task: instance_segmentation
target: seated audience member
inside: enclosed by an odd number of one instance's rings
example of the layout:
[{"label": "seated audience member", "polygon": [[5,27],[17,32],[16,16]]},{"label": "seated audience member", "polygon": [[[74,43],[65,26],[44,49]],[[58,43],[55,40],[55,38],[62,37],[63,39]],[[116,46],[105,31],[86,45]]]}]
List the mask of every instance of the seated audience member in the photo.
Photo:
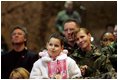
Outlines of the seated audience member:
[{"label": "seated audience member", "polygon": [[75,50],[73,54],[73,58],[77,63],[81,70],[81,71],[83,78],[95,78],[93,79],[100,78],[114,78],[114,75],[116,78],[116,74],[113,67],[112,66],[110,61],[108,57],[101,53],[99,49],[91,43],[91,33],[85,28],[80,28],[80,30],[75,31],[76,42],[79,47],[79,49]]},{"label": "seated audience member", "polygon": [[69,53],[68,52],[68,56],[70,56],[70,58],[75,49],[79,48],[78,47],[75,40],[74,31],[80,28],[80,26],[77,22],[77,21],[73,19],[70,19],[64,22],[64,37],[65,35],[64,39],[65,37],[64,44],[64,49],[67,49]]},{"label": "seated audience member", "polygon": [[42,57],[34,63],[30,76],[31,79],[67,79],[80,78],[81,76],[81,72],[75,61],[71,58],[67,56],[68,51],[63,49],[64,47],[63,37],[58,34],[52,34],[49,38],[47,42],[47,46],[46,44],[47,50],[43,50],[45,51],[39,53]]},{"label": "seated audience member", "polygon": [[100,42],[102,47],[105,47],[111,44],[113,44],[111,43],[115,41],[115,38],[113,34],[114,33],[108,32],[106,32],[102,35],[101,40]]},{"label": "seated audience member", "polygon": [[114,42],[111,42],[109,46],[108,44],[106,47],[101,48],[101,50],[104,54],[108,56],[112,64],[115,69],[116,73],[117,71],[117,26],[114,27],[114,32],[113,32],[115,40],[114,38]]},{"label": "seated audience member", "polygon": [[29,77],[30,73],[24,68],[20,67],[19,68],[13,69],[13,70],[10,74],[9,79],[29,79]]},{"label": "seated audience member", "polygon": [[19,67],[23,67],[24,68],[30,72],[32,68],[34,62],[38,59],[38,55],[32,51],[28,49],[26,43],[27,45],[27,39],[28,35],[27,37],[28,34],[26,28],[18,25],[14,27],[11,32],[11,40],[13,49],[9,52],[1,56],[1,78],[4,79],[8,79],[10,74],[12,70]]}]

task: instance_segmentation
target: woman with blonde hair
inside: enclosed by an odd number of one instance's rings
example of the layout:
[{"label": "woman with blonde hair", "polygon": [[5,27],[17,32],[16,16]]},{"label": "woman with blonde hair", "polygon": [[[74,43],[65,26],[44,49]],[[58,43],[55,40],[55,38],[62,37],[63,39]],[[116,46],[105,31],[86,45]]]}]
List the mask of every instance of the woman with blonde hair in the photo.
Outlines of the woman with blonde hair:
[{"label": "woman with blonde hair", "polygon": [[21,67],[14,69],[13,70],[11,73],[9,77],[9,79],[28,79],[29,77],[29,73],[25,68]]}]

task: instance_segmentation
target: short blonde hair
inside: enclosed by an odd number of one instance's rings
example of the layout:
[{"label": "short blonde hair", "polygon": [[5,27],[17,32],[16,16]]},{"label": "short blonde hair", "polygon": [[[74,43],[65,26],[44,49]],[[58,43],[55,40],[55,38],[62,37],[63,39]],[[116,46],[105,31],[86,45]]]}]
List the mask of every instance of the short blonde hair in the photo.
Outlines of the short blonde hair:
[{"label": "short blonde hair", "polygon": [[80,28],[76,29],[74,33],[75,33],[76,36],[78,32],[83,31],[88,35],[90,33],[88,29],[84,28]]},{"label": "short blonde hair", "polygon": [[9,77],[9,79],[29,79],[29,73],[25,68],[19,67],[20,68],[13,69],[13,71],[11,73]]}]

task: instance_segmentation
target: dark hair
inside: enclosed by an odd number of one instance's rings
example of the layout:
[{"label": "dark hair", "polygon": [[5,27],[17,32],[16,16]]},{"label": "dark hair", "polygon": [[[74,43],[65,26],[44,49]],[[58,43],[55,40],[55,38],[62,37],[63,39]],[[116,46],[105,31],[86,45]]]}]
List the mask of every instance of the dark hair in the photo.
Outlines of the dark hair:
[{"label": "dark hair", "polygon": [[[17,25],[13,27],[11,31],[11,36],[13,32],[13,31],[17,29],[18,29],[22,30],[25,34],[25,37],[27,40],[28,36],[28,32],[26,28],[27,27],[25,27],[21,25]],[[25,46],[26,46],[27,41],[26,39]]]},{"label": "dark hair", "polygon": [[61,43],[61,45],[64,45],[64,38],[58,33],[54,33],[51,35],[50,36],[48,40],[48,43],[50,39],[53,38],[59,39]]},{"label": "dark hair", "polygon": [[104,32],[101,36],[100,41],[103,41],[103,36],[104,38],[105,34],[109,33],[113,35],[114,36],[112,32]]},{"label": "dark hair", "polygon": [[63,25],[64,27],[65,23],[71,22],[75,22],[77,26],[77,27],[81,27],[80,26],[79,22],[76,21],[78,20],[71,18],[69,19],[65,21],[64,21]]},{"label": "dark hair", "polygon": [[115,26],[115,24],[110,23],[106,25],[105,28],[108,29],[106,28],[110,27],[114,28]]}]

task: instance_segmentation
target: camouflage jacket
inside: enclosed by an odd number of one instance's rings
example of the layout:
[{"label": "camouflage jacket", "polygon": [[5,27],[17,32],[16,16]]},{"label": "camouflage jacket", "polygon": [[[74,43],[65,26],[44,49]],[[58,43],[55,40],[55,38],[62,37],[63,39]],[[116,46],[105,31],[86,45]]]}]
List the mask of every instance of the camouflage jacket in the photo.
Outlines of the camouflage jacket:
[{"label": "camouflage jacket", "polygon": [[114,42],[110,45],[106,47],[101,48],[101,50],[105,55],[109,54],[110,56],[116,54],[117,54],[117,42],[116,41]]},{"label": "camouflage jacket", "polygon": [[67,49],[68,51],[68,56],[70,57],[78,47],[76,43],[75,42],[74,46],[69,45],[66,40],[65,42],[64,40],[64,49]]},{"label": "camouflage jacket", "polygon": [[108,56],[106,56],[99,51],[101,50],[98,50],[95,46],[91,45],[91,49],[92,47],[91,51],[87,52],[82,51],[81,49],[75,50],[73,54],[71,56],[76,62],[77,63],[79,67],[83,65],[87,65],[88,67],[86,71],[85,75],[83,75],[83,77],[100,78],[98,76],[103,73],[110,72],[111,72],[113,68],[111,64],[109,59],[106,57]]},{"label": "camouflage jacket", "polygon": [[107,56],[108,57],[109,57],[110,60],[112,64],[116,71],[117,73],[117,42],[116,41],[114,42],[110,45],[106,47],[102,48],[101,49],[102,53],[105,53],[103,54]]}]

